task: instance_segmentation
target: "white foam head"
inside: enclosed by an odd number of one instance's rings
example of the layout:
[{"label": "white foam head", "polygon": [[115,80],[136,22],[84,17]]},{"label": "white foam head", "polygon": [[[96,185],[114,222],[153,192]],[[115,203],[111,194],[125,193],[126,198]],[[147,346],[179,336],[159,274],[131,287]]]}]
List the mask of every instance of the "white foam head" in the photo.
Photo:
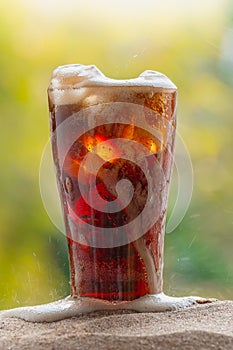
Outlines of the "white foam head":
[{"label": "white foam head", "polygon": [[177,89],[170,79],[161,73],[150,70],[145,71],[136,78],[123,80],[113,79],[106,77],[96,66],[92,65],[87,66],[79,64],[74,64],[70,65],[58,66],[53,72],[51,82],[48,90],[50,99],[54,104],[59,105],[75,103],[81,99],[86,98],[86,87],[130,87],[153,88],[153,90],[174,91]]}]

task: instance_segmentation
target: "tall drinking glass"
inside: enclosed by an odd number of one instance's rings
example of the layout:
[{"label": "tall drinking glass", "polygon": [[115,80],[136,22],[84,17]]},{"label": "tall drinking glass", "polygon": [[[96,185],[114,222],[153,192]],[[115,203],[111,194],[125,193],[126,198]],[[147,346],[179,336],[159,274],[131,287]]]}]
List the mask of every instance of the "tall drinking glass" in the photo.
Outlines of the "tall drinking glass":
[{"label": "tall drinking glass", "polygon": [[105,77],[95,66],[68,65],[55,68],[48,91],[49,99],[52,150],[64,219],[69,252],[71,288],[71,295],[97,298],[112,301],[130,301],[148,294],[156,294],[162,292],[164,230],[169,187],[173,162],[174,144],[176,125],[176,101],[177,89],[167,77],[157,72],[147,70],[135,79],[125,80],[116,80]]}]

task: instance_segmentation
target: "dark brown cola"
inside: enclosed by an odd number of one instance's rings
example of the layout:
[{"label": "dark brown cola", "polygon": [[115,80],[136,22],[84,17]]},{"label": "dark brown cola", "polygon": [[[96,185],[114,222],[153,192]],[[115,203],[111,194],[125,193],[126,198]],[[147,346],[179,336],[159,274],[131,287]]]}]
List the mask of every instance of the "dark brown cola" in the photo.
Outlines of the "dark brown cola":
[{"label": "dark brown cola", "polygon": [[[49,97],[51,136],[54,161],[64,218],[69,251],[72,296],[82,296],[98,298],[114,301],[129,301],[147,294],[161,293],[162,289],[164,230],[167,200],[173,160],[176,119],[176,89],[169,79],[158,73],[150,71],[145,72],[135,79],[119,81],[107,78],[93,66],[70,65],[56,68],[48,91]],[[111,238],[99,234],[99,228],[116,230],[116,236],[119,230],[119,244],[111,244]],[[128,227],[138,217],[136,229],[143,234],[134,236]],[[133,192],[123,183],[120,197],[117,187],[123,179],[131,183]],[[144,232],[147,222],[154,216],[156,221]],[[141,214],[145,208],[151,208],[145,219]],[[112,202],[116,203],[118,211],[111,211]],[[144,119],[144,124],[139,122],[140,116]],[[131,201],[127,202],[131,192]],[[155,204],[149,204],[155,199]]]}]

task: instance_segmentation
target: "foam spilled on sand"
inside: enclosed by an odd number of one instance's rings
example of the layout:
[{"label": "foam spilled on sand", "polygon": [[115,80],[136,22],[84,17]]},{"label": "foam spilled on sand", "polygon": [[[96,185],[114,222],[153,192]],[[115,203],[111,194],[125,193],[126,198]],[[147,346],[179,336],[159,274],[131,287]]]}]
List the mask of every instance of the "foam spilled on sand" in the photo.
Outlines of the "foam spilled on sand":
[{"label": "foam spilled on sand", "polygon": [[106,310],[104,311],[129,310],[139,312],[157,312],[172,311],[186,308],[196,304],[202,304],[216,301],[216,299],[207,299],[195,296],[183,297],[172,297],[168,296],[163,293],[152,295],[146,295],[132,301],[127,301],[113,302],[94,298],[82,297],[73,298],[69,296],[63,299],[51,303],[33,306],[23,307],[0,311],[0,318],[6,318],[10,317],[19,318],[31,322],[52,322],[62,320],[68,318],[73,317],[92,312]]}]

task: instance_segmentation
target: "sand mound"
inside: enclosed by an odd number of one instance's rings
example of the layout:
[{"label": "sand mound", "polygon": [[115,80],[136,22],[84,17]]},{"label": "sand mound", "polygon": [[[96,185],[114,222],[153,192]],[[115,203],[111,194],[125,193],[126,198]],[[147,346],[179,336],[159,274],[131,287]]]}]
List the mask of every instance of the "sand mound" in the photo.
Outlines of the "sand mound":
[{"label": "sand mound", "polygon": [[30,323],[16,319],[0,319],[0,349],[23,349],[46,349],[50,350],[65,349],[90,350],[88,349],[103,350],[120,350],[175,349],[226,349],[233,350],[233,301],[220,301],[215,303],[195,306],[185,310],[179,311],[155,313],[134,313],[126,311],[110,312],[98,312],[73,318],[51,323]]}]

